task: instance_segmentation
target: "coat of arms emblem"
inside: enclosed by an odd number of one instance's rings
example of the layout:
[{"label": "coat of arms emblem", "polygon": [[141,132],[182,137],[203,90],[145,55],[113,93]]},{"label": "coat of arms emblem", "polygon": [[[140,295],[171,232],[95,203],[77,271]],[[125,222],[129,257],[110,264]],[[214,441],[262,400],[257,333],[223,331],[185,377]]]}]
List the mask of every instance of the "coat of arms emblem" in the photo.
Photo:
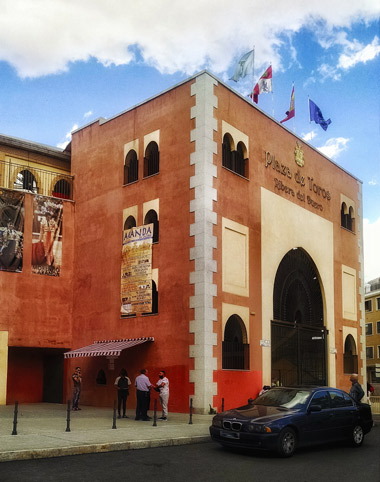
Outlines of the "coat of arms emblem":
[{"label": "coat of arms emblem", "polygon": [[304,155],[303,150],[301,145],[297,140],[294,154],[295,152],[295,161],[299,167],[303,167],[304,165]]}]

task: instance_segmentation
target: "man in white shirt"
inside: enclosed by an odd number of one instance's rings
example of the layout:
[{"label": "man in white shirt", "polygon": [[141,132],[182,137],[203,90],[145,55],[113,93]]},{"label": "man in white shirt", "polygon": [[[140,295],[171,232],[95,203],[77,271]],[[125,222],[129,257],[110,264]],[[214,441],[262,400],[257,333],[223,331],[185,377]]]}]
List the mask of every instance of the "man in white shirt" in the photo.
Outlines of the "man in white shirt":
[{"label": "man in white shirt", "polygon": [[151,382],[147,376],[148,370],[146,369],[142,369],[139,376],[135,380],[136,391],[137,401],[136,412],[136,416],[135,420],[142,420],[147,421],[152,419],[146,414],[149,408],[150,396],[150,390],[152,386]]},{"label": "man in white shirt", "polygon": [[163,370],[159,372],[159,379],[156,384],[156,387],[160,388],[159,397],[162,408],[162,416],[157,420],[166,421],[167,421],[168,410],[169,388],[169,382],[168,378],[167,378],[164,370]]}]

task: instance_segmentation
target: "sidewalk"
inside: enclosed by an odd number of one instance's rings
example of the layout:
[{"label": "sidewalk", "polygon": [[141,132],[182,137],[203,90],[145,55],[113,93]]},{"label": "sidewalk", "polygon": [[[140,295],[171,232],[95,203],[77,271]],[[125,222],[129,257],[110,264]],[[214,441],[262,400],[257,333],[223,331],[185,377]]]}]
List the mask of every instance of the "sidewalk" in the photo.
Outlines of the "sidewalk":
[{"label": "sidewalk", "polygon": [[135,413],[131,410],[127,411],[128,419],[116,419],[116,429],[113,429],[113,410],[108,408],[82,407],[82,411],[70,412],[70,432],[66,432],[67,424],[67,410],[66,405],[41,403],[20,405],[18,409],[17,435],[12,435],[14,406],[0,406],[0,462],[6,461],[52,457],[153,447],[189,444],[210,441],[209,428],[213,415],[193,415],[191,425],[189,414],[170,413],[167,422],[157,420],[157,426],[153,426],[153,421],[134,421]]}]

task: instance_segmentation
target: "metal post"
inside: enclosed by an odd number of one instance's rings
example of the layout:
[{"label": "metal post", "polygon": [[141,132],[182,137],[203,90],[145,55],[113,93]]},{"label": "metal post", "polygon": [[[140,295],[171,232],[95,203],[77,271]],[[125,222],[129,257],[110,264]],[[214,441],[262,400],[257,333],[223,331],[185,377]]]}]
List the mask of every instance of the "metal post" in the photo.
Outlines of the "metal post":
[{"label": "metal post", "polygon": [[154,411],[153,422],[153,426],[157,426],[157,399],[154,399]]},{"label": "metal post", "polygon": [[224,412],[224,398],[222,398],[222,406],[221,411]]},{"label": "metal post", "polygon": [[190,402],[190,415],[189,424],[190,424],[194,423],[192,421],[193,403],[193,400],[191,397]]},{"label": "metal post", "polygon": [[15,404],[14,413],[13,428],[12,435],[17,435],[17,424],[18,406],[18,401],[16,401]]},{"label": "metal post", "polygon": [[70,432],[70,417],[71,407],[71,403],[69,399],[67,402],[67,423],[66,432]]},{"label": "metal post", "polygon": [[113,415],[113,424],[112,429],[116,429],[117,428],[116,425],[116,410],[117,404],[116,400],[114,400]]}]

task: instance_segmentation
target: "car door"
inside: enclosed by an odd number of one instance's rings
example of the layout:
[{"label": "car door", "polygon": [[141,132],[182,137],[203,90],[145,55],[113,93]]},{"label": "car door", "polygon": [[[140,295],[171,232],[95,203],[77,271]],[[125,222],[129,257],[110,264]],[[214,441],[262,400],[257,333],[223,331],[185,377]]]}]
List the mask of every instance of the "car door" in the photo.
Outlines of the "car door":
[{"label": "car door", "polygon": [[[309,444],[322,443],[331,439],[333,432],[332,420],[333,414],[330,404],[330,397],[327,390],[322,390],[315,393],[309,403],[308,409],[305,417],[305,421],[303,431],[303,444]],[[321,411],[314,411],[311,407],[312,405],[321,407]]]},{"label": "car door", "polygon": [[343,439],[348,437],[356,419],[358,416],[358,409],[349,395],[339,390],[330,390],[329,393],[331,401],[331,405],[334,415],[332,419],[332,423],[334,427],[334,434],[336,438]]}]

